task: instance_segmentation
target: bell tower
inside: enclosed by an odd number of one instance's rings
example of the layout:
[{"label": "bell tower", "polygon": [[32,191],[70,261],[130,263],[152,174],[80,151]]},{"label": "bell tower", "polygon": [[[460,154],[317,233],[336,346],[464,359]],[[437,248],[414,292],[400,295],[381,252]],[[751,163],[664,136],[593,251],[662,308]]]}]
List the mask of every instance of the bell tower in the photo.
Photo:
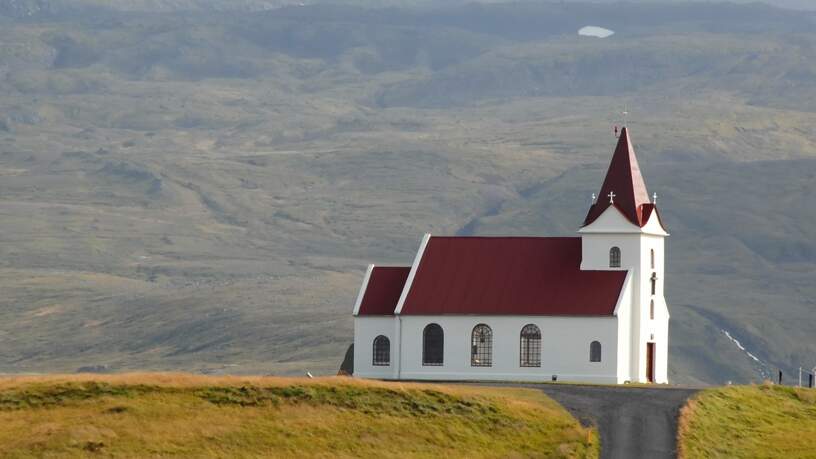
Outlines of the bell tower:
[{"label": "bell tower", "polygon": [[581,270],[624,270],[628,272],[626,289],[631,307],[618,310],[619,332],[619,343],[629,337],[628,347],[619,345],[618,365],[620,373],[629,375],[632,382],[667,383],[668,337],[669,314],[663,293],[664,277],[664,242],[668,234],[661,220],[656,204],[656,195],[650,200],[630,138],[628,129],[623,127],[618,142],[599,194],[592,204],[579,233],[582,239]]}]

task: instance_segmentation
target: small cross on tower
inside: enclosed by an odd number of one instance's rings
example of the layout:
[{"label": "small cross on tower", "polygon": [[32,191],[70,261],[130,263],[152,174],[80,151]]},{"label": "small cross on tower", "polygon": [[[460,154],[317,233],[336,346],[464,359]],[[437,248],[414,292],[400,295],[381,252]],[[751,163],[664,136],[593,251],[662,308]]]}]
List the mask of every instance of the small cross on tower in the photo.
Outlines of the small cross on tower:
[{"label": "small cross on tower", "polygon": [[658,196],[656,192],[654,193],[653,194],[653,204],[657,205],[656,204],[656,203]]},{"label": "small cross on tower", "polygon": [[614,204],[614,198],[616,195],[615,193],[611,191],[608,196],[610,200],[610,204]]}]

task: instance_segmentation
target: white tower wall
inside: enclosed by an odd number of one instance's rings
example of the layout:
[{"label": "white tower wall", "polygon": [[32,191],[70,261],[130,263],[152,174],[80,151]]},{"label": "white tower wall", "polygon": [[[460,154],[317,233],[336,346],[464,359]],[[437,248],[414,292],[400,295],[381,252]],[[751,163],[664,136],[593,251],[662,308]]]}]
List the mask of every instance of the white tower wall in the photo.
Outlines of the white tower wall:
[{"label": "white tower wall", "polygon": [[[630,223],[615,207],[609,207],[596,221],[580,230],[582,238],[582,270],[629,270],[631,277],[631,302],[618,311],[619,320],[629,319],[630,327],[629,360],[627,380],[634,382],[648,382],[647,370],[648,343],[655,343],[654,374],[656,383],[667,383],[668,343],[668,310],[663,293],[664,277],[664,238],[669,235],[660,226],[657,215],[653,213],[649,222],[642,228]],[[609,255],[611,247],[618,247],[621,252],[621,263],[619,268],[611,267]],[[651,278],[654,273],[656,277],[654,296],[651,290]],[[654,319],[651,318],[651,301],[655,303]],[[652,268],[652,250],[654,250],[654,268]]]}]

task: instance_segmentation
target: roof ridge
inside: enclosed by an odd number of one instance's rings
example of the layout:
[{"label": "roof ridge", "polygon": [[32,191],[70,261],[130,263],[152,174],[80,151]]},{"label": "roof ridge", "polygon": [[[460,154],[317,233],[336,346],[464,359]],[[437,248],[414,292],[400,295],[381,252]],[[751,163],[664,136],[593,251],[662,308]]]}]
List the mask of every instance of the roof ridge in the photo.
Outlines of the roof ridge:
[{"label": "roof ridge", "polygon": [[453,236],[443,235],[439,236],[435,235],[432,235],[431,238],[436,239],[580,239],[580,236],[486,236]]},{"label": "roof ridge", "polygon": [[627,272],[618,270],[581,271],[580,267],[582,255],[581,237],[504,237],[432,236],[423,251],[410,287],[405,287],[398,315],[541,315],[608,316],[613,315]]}]

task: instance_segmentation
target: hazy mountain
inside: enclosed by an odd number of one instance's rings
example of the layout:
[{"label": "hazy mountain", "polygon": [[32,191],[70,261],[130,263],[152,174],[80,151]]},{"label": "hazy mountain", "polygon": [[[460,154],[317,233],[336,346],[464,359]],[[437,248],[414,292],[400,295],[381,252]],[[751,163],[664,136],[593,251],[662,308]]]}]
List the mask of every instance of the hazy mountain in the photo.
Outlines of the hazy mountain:
[{"label": "hazy mountain", "polygon": [[[816,10],[816,4],[810,0],[730,0],[726,1],[722,0],[629,0],[625,2],[621,0],[592,0],[593,3],[642,3],[667,4],[675,4],[684,3],[698,5],[704,8],[713,4],[731,3],[738,4],[753,4],[762,3],[776,7],[789,9],[802,10]],[[581,0],[562,0],[562,1],[579,3]]]},{"label": "hazy mountain", "polygon": [[[163,13],[174,12],[228,12],[263,11],[288,6],[343,5],[370,8],[398,7],[407,8],[437,8],[447,6],[460,6],[477,3],[489,5],[501,3],[517,3],[511,0],[484,0],[476,3],[471,0],[312,0],[308,1],[292,0],[0,0],[0,14],[22,17],[74,13],[87,14],[117,12]],[[816,4],[809,0],[731,0],[727,3],[720,0],[629,0],[625,2],[618,0],[593,0],[589,3],[602,4],[643,4],[672,5],[683,4],[704,8],[723,3],[744,4],[762,3],[781,8],[816,11]],[[584,0],[530,0],[526,3],[539,5],[560,4],[575,4],[588,3]]]},{"label": "hazy mountain", "polygon": [[[0,198],[0,372],[71,371],[81,367],[287,373],[336,370],[352,334],[351,308],[367,262],[410,263],[422,233],[571,235],[578,227],[614,148],[612,129],[625,109],[650,190],[658,192],[670,232],[667,292],[672,314],[672,377],[677,381],[751,380],[771,370],[813,366],[812,316],[814,309],[816,186],[816,15],[755,4],[456,4],[410,9],[309,5],[248,12],[261,3],[241,2],[241,8],[213,13],[223,2],[172,3],[186,12],[120,12],[47,1],[6,1],[0,8]],[[615,30],[607,39],[579,37],[576,31],[587,24]],[[763,363],[751,359],[721,330],[727,331]]]}]

